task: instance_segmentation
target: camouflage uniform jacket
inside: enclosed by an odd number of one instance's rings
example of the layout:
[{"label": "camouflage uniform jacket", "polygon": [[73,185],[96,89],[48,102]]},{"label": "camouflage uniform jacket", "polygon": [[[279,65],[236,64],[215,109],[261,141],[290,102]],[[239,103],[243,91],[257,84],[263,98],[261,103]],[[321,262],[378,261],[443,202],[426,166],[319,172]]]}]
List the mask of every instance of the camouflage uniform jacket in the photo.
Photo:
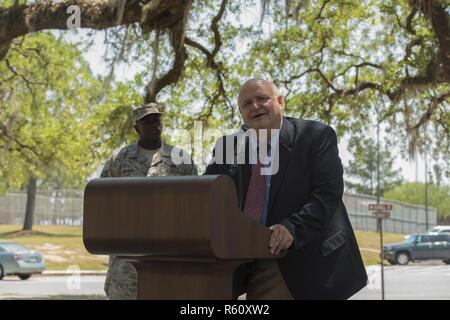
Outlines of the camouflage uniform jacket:
[{"label": "camouflage uniform jacket", "polygon": [[[114,152],[112,156],[106,163],[101,174],[102,178],[110,177],[153,176],[188,175],[198,175],[195,163],[175,165],[171,159],[171,154],[174,147],[164,143],[163,142],[160,150],[154,154],[151,164],[145,155],[139,153],[138,143],[134,143]],[[105,293],[109,299],[136,299],[137,295],[137,276],[136,271],[133,265],[127,262],[118,259],[114,256],[110,256],[108,270],[105,283]],[[174,151],[181,151],[179,148]]]}]

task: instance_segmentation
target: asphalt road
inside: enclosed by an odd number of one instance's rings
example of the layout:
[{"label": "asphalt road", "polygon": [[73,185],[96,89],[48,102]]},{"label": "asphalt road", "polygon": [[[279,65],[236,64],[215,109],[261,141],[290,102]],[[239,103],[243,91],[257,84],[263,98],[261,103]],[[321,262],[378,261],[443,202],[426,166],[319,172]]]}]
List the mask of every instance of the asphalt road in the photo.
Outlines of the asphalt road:
[{"label": "asphalt road", "polygon": [[[446,265],[442,263],[416,263],[405,266],[385,266],[384,270],[385,286],[385,300],[450,300],[450,265]],[[357,300],[381,300],[381,277],[380,266],[372,266],[367,268],[369,279],[369,285],[350,299]]]},{"label": "asphalt road", "polygon": [[[106,276],[50,276],[32,277],[24,282],[16,277],[5,277],[0,283],[0,299],[105,299],[103,288]],[[385,296],[386,300],[403,299],[440,299],[450,300],[450,265],[439,263],[418,263],[405,266],[385,266]],[[367,269],[369,277],[369,285],[350,299],[356,300],[381,300],[380,266],[372,266]]]},{"label": "asphalt road", "polygon": [[30,279],[22,281],[18,277],[10,276],[6,276],[0,283],[0,299],[106,299],[103,288],[105,280],[105,276],[32,276]]}]

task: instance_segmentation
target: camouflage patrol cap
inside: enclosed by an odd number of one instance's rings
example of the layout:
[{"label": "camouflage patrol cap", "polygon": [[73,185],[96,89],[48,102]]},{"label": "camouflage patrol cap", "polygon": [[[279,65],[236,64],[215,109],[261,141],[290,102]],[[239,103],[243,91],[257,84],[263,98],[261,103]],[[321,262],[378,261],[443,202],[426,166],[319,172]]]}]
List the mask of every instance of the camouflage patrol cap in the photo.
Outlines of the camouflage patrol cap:
[{"label": "camouflage patrol cap", "polygon": [[135,125],[137,121],[141,119],[150,114],[162,114],[157,103],[148,103],[141,107],[136,108],[132,110],[132,116],[133,124]]}]

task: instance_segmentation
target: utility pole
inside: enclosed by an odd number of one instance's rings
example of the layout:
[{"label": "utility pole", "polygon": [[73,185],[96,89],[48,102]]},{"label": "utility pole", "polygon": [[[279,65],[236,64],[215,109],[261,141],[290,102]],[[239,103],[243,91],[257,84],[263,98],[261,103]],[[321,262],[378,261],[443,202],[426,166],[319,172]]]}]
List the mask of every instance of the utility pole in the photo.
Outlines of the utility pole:
[{"label": "utility pole", "polygon": [[[379,218],[377,218],[377,225],[379,226],[380,238],[380,248],[381,270],[381,295],[382,293],[381,299],[385,301],[384,279],[384,261],[383,238],[383,219]],[[380,144],[379,133],[380,121],[381,120],[377,119],[377,205],[381,204],[380,203]]]},{"label": "utility pole", "polygon": [[425,215],[426,221],[425,219],[426,226],[426,230],[427,232],[429,228],[428,225],[428,185],[427,163],[427,155],[425,150]]},{"label": "utility pole", "polygon": [[[427,159],[427,149],[425,145],[424,152],[425,172],[425,179],[424,177],[425,185],[425,216],[426,230],[427,232],[429,228],[428,211],[428,178]],[[425,133],[427,128],[427,127],[425,124]],[[426,132],[425,134],[425,140],[426,138]]]}]

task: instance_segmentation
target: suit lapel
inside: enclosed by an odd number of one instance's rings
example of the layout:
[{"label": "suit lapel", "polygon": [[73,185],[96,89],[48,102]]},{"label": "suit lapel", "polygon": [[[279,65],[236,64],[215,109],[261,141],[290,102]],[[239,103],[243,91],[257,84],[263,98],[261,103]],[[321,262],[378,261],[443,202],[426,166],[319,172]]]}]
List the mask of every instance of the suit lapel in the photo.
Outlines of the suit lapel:
[{"label": "suit lapel", "polygon": [[293,147],[294,133],[294,128],[292,124],[284,117],[282,127],[280,132],[279,145],[279,168],[277,173],[271,177],[268,210],[268,217],[270,213],[277,196],[280,188],[285,176],[286,170],[288,166],[290,158],[290,153]]}]

